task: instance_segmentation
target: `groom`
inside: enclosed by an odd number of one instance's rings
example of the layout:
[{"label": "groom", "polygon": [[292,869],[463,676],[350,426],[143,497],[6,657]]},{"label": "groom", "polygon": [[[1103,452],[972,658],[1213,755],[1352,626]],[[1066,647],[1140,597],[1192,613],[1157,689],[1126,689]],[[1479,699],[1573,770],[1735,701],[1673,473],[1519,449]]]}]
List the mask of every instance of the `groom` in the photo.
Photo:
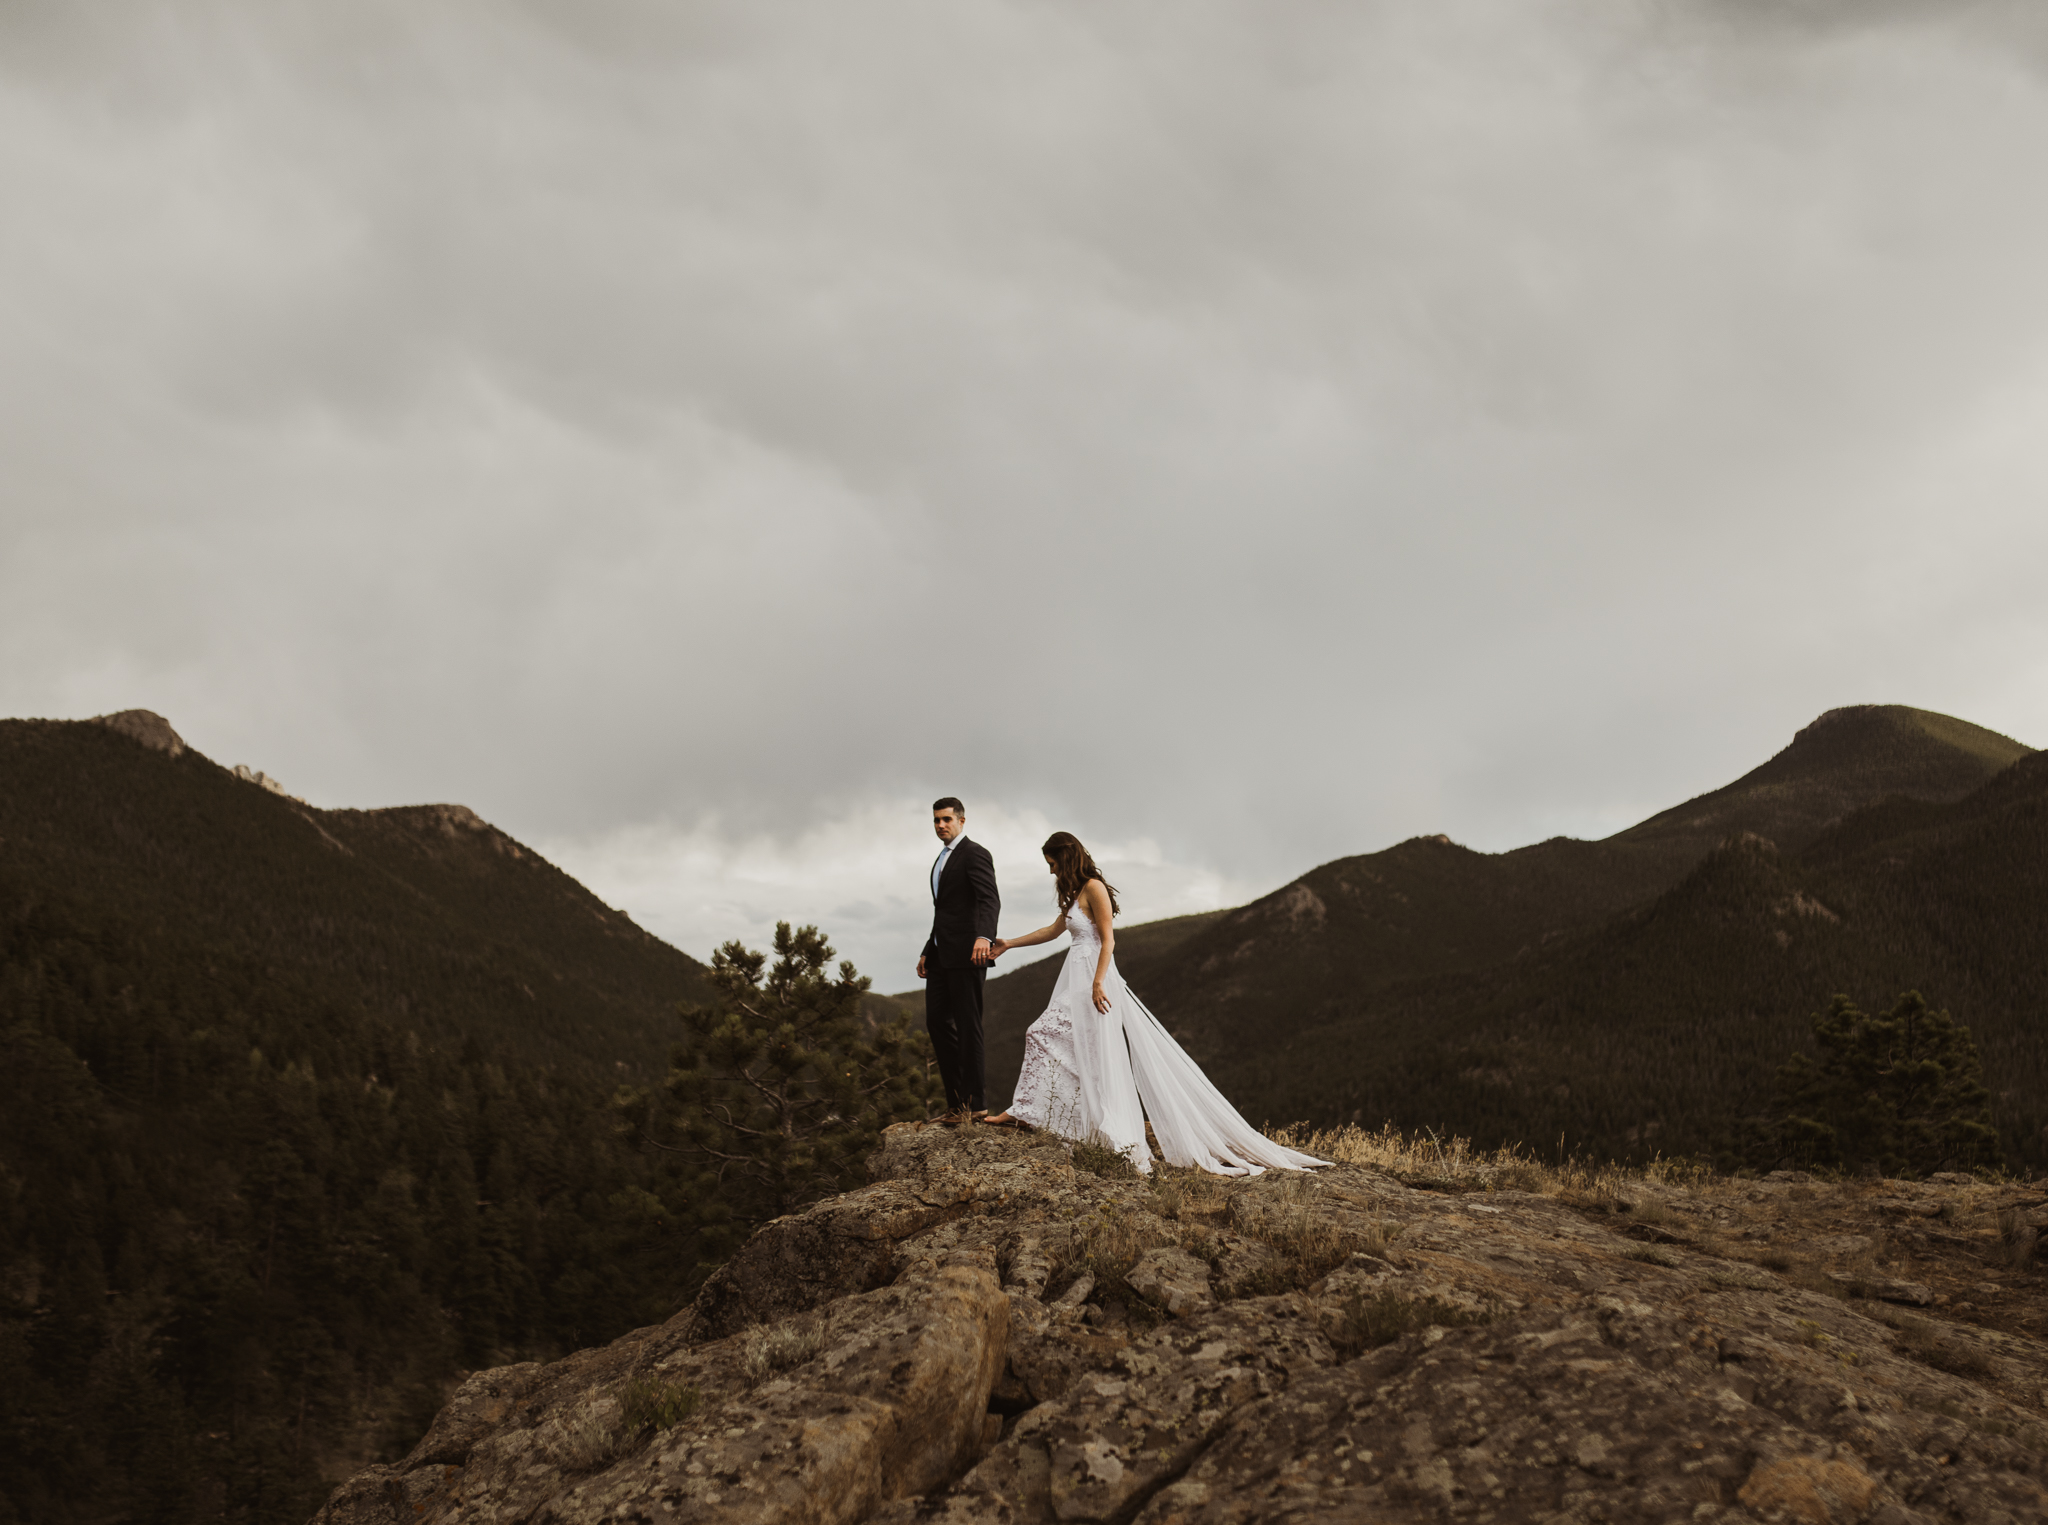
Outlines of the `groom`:
[{"label": "groom", "polygon": [[1000,906],[992,857],[986,849],[966,837],[964,804],[949,795],[932,806],[934,831],[943,845],[929,875],[934,908],[932,930],[917,962],[918,977],[927,981],[927,1025],[946,1092],[948,1112],[939,1120],[952,1127],[984,1116],[983,990]]}]

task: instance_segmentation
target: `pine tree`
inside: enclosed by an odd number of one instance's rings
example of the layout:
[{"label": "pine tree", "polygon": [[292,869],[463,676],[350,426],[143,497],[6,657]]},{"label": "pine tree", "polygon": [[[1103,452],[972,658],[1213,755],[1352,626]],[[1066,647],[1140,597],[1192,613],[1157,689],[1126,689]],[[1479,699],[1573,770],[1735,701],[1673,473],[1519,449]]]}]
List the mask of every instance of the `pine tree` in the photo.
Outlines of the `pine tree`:
[{"label": "pine tree", "polygon": [[1918,991],[1910,991],[1882,1016],[1864,1014],[1847,995],[1836,995],[1827,1012],[1813,1017],[1813,1032],[1821,1051],[1819,1061],[1797,1053],[1778,1073],[1779,1118],[1776,1143],[1780,1156],[1822,1166],[1874,1167],[1890,1176],[1991,1166],[2003,1162],[1999,1138],[1989,1121],[1989,1094],[1981,1082],[1981,1063],[1968,1027],[1957,1024],[1946,1010],[1932,1010]]},{"label": "pine tree", "polygon": [[[858,1183],[859,1167],[889,1123],[927,1116],[935,1094],[922,1040],[903,1018],[874,1028],[863,1018],[862,998],[872,982],[841,960],[836,979],[826,972],[835,952],[814,925],[793,931],[786,921],[777,925],[772,967],[765,954],[729,941],[714,954],[711,979],[720,997],[713,1005],[683,1007],[685,1038],[675,1051],[664,1088],[675,1105],[677,1144],[663,1146],[691,1159],[700,1169],[693,1193],[706,1259],[720,1259],[756,1224]],[[618,1105],[630,1114],[641,1099],[623,1092]]]}]

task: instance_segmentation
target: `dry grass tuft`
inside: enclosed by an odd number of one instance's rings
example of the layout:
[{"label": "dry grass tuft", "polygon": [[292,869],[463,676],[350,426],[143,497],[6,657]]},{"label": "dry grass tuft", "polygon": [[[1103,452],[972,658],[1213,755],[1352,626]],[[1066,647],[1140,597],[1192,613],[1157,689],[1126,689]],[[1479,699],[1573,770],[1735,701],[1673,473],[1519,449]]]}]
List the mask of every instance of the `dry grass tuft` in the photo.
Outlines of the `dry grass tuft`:
[{"label": "dry grass tuft", "polygon": [[1287,1178],[1274,1188],[1260,1193],[1241,1193],[1233,1201],[1232,1220],[1237,1228],[1275,1253],[1272,1261],[1231,1288],[1235,1296],[1273,1295],[1303,1288],[1320,1279],[1355,1254],[1383,1255],[1401,1227],[1376,1221],[1363,1232],[1348,1230],[1315,1210],[1320,1181],[1307,1174]]},{"label": "dry grass tuft", "polygon": [[1159,1314],[1129,1283],[1128,1276],[1142,1255],[1159,1245],[1184,1243],[1182,1236],[1159,1217],[1106,1202],[1074,1223],[1066,1248],[1054,1257],[1046,1289],[1069,1286],[1085,1275],[1094,1281],[1089,1300],[1105,1306],[1119,1306],[1149,1323]]},{"label": "dry grass tuft", "polygon": [[1676,1268],[1680,1263],[1677,1258],[1668,1251],[1659,1246],[1651,1244],[1630,1244],[1621,1251],[1622,1258],[1663,1268]]},{"label": "dry grass tuft", "polygon": [[593,1386],[573,1410],[556,1422],[545,1442],[545,1454],[567,1472],[587,1471],[609,1460],[617,1453],[622,1437],[612,1422],[612,1404]]},{"label": "dry grass tuft", "polygon": [[1369,1297],[1356,1295],[1346,1301],[1330,1337],[1345,1358],[1394,1342],[1410,1333],[1432,1326],[1455,1328],[1482,1326],[1494,1322],[1498,1315],[1494,1309],[1466,1309],[1432,1298],[1407,1298],[1388,1290]]},{"label": "dry grass tuft", "polygon": [[1901,1314],[1886,1319],[1896,1332],[1894,1348],[1897,1353],[1935,1369],[1968,1378],[1981,1379],[1995,1377],[1998,1369],[1996,1363],[1976,1348],[1951,1336],[1945,1336],[1927,1319]]},{"label": "dry grass tuft", "polygon": [[825,1331],[821,1321],[802,1317],[774,1325],[757,1325],[744,1333],[740,1350],[742,1370],[750,1385],[756,1385],[783,1371],[799,1366],[813,1358],[823,1346]]},{"label": "dry grass tuft", "polygon": [[1645,1180],[1670,1187],[1699,1189],[1716,1179],[1711,1166],[1691,1159],[1656,1159],[1639,1169],[1575,1156],[1548,1164],[1518,1145],[1490,1151],[1475,1150],[1466,1138],[1442,1136],[1428,1130],[1411,1136],[1388,1124],[1374,1133],[1349,1124],[1335,1129],[1286,1128],[1268,1133],[1277,1143],[1339,1163],[1373,1168],[1414,1186],[1451,1191],[1516,1191],[1575,1199],[1577,1204],[1621,1212],[1628,1183]]},{"label": "dry grass tuft", "polygon": [[1131,1159],[1125,1154],[1098,1142],[1090,1140],[1073,1140],[1070,1146],[1070,1158],[1076,1169],[1102,1178],[1116,1180],[1140,1180],[1140,1173]]},{"label": "dry grass tuft", "polygon": [[633,1379],[625,1388],[621,1398],[622,1428],[628,1436],[644,1430],[659,1432],[670,1429],[696,1413],[702,1405],[701,1394],[694,1388],[650,1376]]},{"label": "dry grass tuft", "polygon": [[1503,1173],[1513,1173],[1519,1181],[1538,1180],[1542,1167],[1516,1149],[1476,1153],[1466,1138],[1445,1139],[1433,1133],[1408,1135],[1388,1124],[1375,1133],[1347,1124],[1335,1129],[1313,1130],[1286,1128],[1270,1133],[1275,1143],[1342,1164],[1365,1166],[1410,1182],[1440,1183],[1453,1189],[1476,1190],[1502,1189],[1496,1184]]},{"label": "dry grass tuft", "polygon": [[1163,1165],[1155,1168],[1152,1179],[1153,1209],[1160,1217],[1177,1222],[1201,1222],[1220,1214],[1228,1209],[1228,1196],[1221,1178],[1196,1169],[1178,1169]]}]

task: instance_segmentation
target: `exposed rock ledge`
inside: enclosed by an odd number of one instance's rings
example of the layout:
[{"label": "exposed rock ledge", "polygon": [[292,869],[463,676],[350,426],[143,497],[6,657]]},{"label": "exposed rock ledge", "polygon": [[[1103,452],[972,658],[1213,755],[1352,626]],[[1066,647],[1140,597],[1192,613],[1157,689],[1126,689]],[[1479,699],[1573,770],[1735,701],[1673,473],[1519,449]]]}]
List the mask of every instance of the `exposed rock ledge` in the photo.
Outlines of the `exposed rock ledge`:
[{"label": "exposed rock ledge", "polygon": [[127,736],[148,748],[165,752],[175,759],[187,750],[182,740],[164,717],[151,711],[136,709],[92,717],[92,723],[99,724]]},{"label": "exposed rock ledge", "polygon": [[[2041,1415],[2002,1395],[2048,1383],[2048,1354],[2035,1341],[1951,1331],[1994,1344],[1999,1389],[1910,1360],[1865,1305],[1805,1289],[1755,1267],[1672,1246],[1631,1242],[1548,1198],[1512,1192],[1444,1196],[1350,1165],[1308,1181],[1267,1177],[1214,1191],[1078,1175],[1057,1144],[1009,1135],[906,1126],[890,1130],[868,1186],[767,1226],[673,1320],[563,1361],[480,1372],[466,1382],[403,1463],[367,1469],[337,1490],[316,1525],[737,1521],[1020,1522],[1791,1521],[1812,1525],[2021,1522],[2048,1518]],[[1149,1247],[1127,1277],[1163,1315],[1150,1327],[1099,1302],[1075,1246]],[[1335,1232],[1365,1246],[1299,1291],[1244,1295],[1288,1283],[1290,1249]],[[669,1428],[627,1423],[635,1404],[688,1391],[698,1405]],[[1383,1344],[1388,1319],[1413,1331]]]}]

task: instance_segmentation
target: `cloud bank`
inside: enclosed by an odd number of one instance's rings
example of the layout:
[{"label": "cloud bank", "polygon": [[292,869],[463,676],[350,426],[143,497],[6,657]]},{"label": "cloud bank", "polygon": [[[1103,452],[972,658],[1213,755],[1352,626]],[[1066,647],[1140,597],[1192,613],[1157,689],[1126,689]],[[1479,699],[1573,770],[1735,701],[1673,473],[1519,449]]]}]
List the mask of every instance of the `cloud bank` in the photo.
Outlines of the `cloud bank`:
[{"label": "cloud bank", "polygon": [[2048,283],[2048,25],[2015,5],[1444,3],[1398,6],[1059,3],[255,5],[16,4],[0,21],[0,711],[26,715],[159,708],[209,755],[258,765],[326,805],[462,799],[697,952],[785,917],[818,921],[878,976],[920,932],[925,802],[955,792],[1003,832],[1006,894],[1034,895],[1036,823],[1064,826],[1150,866],[1141,918],[1268,889],[1317,861],[1439,829],[1482,848],[1610,830],[1743,771],[1833,704],[1901,701],[2048,738]]}]

